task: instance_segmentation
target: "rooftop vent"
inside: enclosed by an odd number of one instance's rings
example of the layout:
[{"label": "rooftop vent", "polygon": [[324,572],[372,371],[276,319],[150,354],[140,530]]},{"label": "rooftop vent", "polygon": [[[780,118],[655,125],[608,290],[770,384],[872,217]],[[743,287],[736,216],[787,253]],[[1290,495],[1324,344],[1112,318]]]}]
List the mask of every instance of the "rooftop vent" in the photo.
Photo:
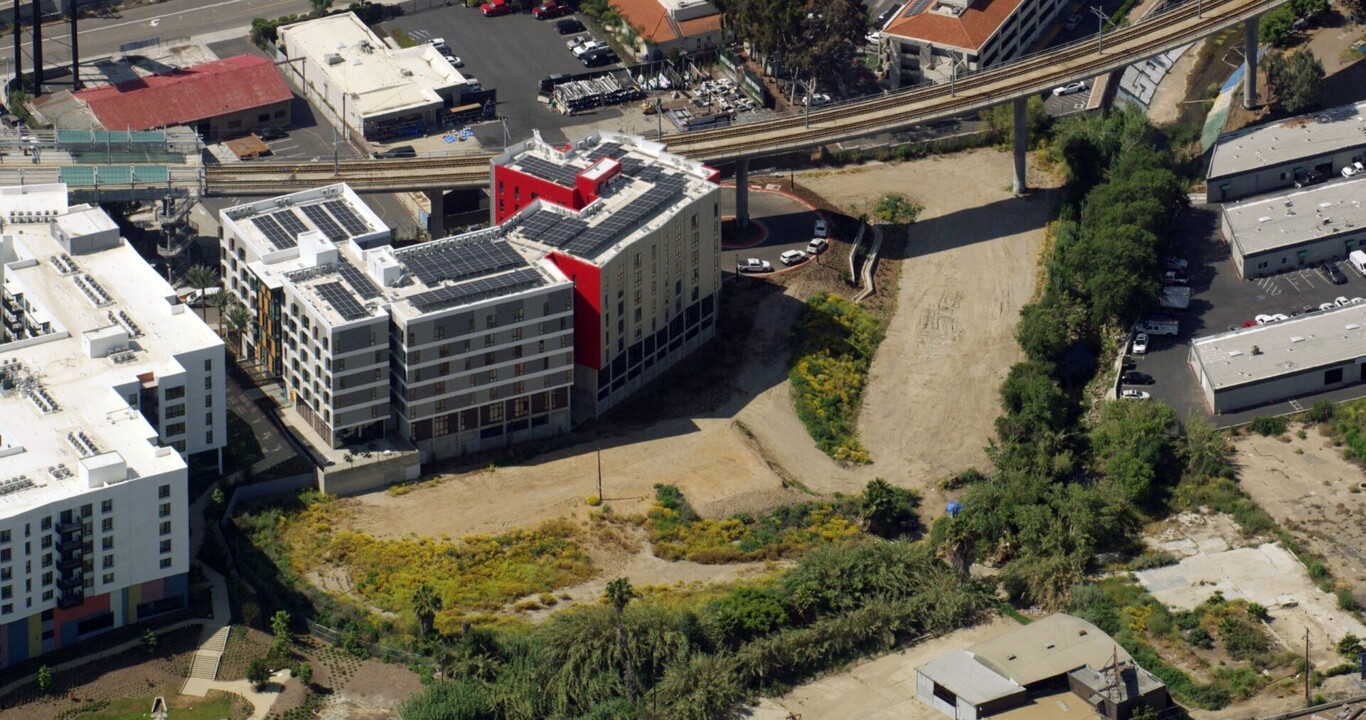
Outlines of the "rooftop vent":
[{"label": "rooftop vent", "polygon": [[329,53],[325,55],[325,59],[328,65],[336,65],[345,62],[343,57],[337,53]]},{"label": "rooftop vent", "polygon": [[1255,356],[1262,354],[1260,348],[1256,345],[1251,346],[1251,354]]}]

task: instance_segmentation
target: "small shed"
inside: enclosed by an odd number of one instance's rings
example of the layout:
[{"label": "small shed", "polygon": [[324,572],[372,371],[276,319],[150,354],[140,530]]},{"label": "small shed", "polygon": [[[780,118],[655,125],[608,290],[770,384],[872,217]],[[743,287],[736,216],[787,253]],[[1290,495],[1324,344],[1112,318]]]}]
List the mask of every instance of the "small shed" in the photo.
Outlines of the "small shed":
[{"label": "small shed", "polygon": [[239,159],[246,159],[264,156],[271,154],[269,146],[254,134],[225,142],[227,146]]}]

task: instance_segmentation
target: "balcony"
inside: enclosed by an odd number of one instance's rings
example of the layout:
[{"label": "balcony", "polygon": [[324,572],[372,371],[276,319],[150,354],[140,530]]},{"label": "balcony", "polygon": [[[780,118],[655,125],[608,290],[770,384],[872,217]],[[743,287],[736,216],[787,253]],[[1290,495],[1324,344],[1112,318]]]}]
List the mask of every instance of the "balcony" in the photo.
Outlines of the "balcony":
[{"label": "balcony", "polygon": [[58,533],[64,535],[79,531],[83,531],[83,522],[79,519],[58,523],[56,527]]},{"label": "balcony", "polygon": [[74,608],[82,604],[84,600],[83,590],[79,589],[71,592],[63,592],[58,598],[58,607],[63,610]]},{"label": "balcony", "polygon": [[64,557],[69,557],[76,551],[80,550],[84,545],[82,537],[73,537],[60,541],[56,546],[58,552]]},{"label": "balcony", "polygon": [[73,575],[64,575],[59,578],[57,582],[58,588],[64,592],[83,588],[84,580],[83,576],[78,573]]}]

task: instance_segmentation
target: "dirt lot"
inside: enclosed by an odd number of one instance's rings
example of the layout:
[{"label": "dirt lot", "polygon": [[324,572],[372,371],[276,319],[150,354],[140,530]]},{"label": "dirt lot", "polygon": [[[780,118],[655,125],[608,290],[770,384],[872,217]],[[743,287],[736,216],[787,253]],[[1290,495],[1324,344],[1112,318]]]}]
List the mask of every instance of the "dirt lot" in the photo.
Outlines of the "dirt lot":
[{"label": "dirt lot", "polygon": [[1315,430],[1309,429],[1306,439],[1299,439],[1292,431],[1287,440],[1252,435],[1240,439],[1236,446],[1242,488],[1283,526],[1309,542],[1313,550],[1323,557],[1336,577],[1352,585],[1358,597],[1366,597],[1366,475],[1357,467],[1342,459],[1340,452]]}]

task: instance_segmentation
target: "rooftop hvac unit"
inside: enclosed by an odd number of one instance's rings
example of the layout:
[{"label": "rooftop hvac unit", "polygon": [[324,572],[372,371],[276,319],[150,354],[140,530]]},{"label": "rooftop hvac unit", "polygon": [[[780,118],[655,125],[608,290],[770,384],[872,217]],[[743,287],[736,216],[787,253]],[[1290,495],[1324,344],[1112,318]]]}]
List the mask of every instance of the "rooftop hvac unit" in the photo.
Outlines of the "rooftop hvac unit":
[{"label": "rooftop hvac unit", "polygon": [[409,77],[413,76],[413,71],[404,67],[400,72],[402,76]]},{"label": "rooftop hvac unit", "polygon": [[325,55],[325,59],[328,65],[336,65],[344,62],[344,58],[338,53],[329,53]]}]

